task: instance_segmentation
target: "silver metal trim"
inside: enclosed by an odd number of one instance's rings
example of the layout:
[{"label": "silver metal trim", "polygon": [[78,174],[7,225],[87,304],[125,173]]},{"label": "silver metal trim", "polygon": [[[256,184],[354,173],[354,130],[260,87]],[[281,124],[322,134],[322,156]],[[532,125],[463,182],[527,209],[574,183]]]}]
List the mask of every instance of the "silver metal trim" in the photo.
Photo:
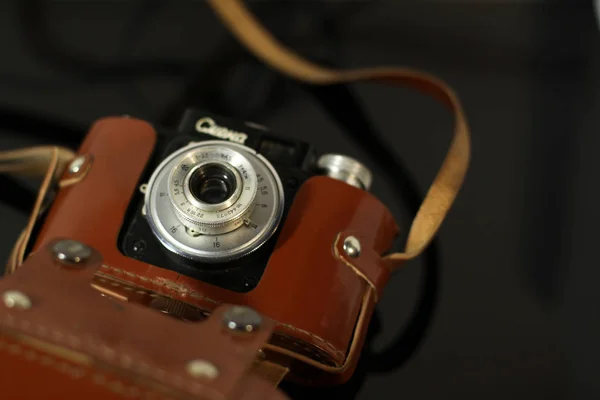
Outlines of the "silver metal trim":
[{"label": "silver metal trim", "polygon": [[[237,169],[231,167],[229,164],[218,161],[207,161],[193,167],[187,174],[184,179],[183,189],[186,197],[187,197],[189,202],[199,209],[207,211],[218,211],[226,209],[233,205],[238,199],[241,193],[243,184],[241,177]],[[206,203],[199,200],[192,194],[189,186],[189,182],[193,173],[198,169],[207,165],[213,165],[215,164],[219,165],[231,172],[234,176],[236,181],[235,184],[236,186],[233,194],[227,199],[221,203],[213,204]]]},{"label": "silver metal trim", "polygon": [[[230,261],[248,255],[262,246],[273,234],[277,229],[281,221],[284,205],[284,193],[282,183],[274,168],[265,158],[246,146],[234,143],[217,140],[215,141],[193,142],[169,155],[154,171],[148,183],[148,189],[145,195],[145,205],[149,224],[155,235],[164,247],[178,255],[198,261],[216,263]],[[170,172],[172,162],[192,149],[216,145],[240,151],[252,164],[257,175],[261,175],[262,185],[257,178],[258,189],[255,201],[257,205],[249,216],[243,221],[238,229],[224,234],[214,235],[202,235],[195,237],[188,235],[184,229],[173,226],[177,232],[173,234],[169,232],[172,221],[179,220],[167,196],[158,195],[168,192],[165,168]],[[205,246],[218,242],[209,242],[214,238],[219,241],[220,247],[214,248]],[[167,200],[170,207],[162,207]]]},{"label": "silver metal trim", "polygon": [[324,172],[324,174],[330,177],[344,182],[350,185],[367,191],[370,189],[372,182],[372,173],[368,168],[354,158],[339,154],[324,154],[318,159],[317,164],[318,168]]}]

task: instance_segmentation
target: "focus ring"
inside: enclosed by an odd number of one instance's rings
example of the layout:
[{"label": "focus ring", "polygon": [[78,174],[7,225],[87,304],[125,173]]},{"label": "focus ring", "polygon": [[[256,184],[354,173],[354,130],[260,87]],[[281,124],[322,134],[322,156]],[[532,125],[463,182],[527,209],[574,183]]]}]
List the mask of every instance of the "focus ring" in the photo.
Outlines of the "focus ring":
[{"label": "focus ring", "polygon": [[[256,174],[251,163],[243,154],[230,148],[222,146],[208,146],[192,150],[185,154],[175,166],[168,179],[169,183],[169,196],[179,219],[187,228],[201,234],[214,235],[226,233],[238,228],[243,224],[245,219],[252,211],[257,189]],[[193,196],[190,184],[192,175],[206,166],[216,169],[228,170],[235,178],[231,184],[235,186],[232,196],[220,203],[214,204],[207,203]]]},{"label": "focus ring", "polygon": [[235,218],[221,223],[200,223],[187,217],[187,216],[176,209],[176,213],[183,224],[189,229],[195,230],[199,233],[204,234],[217,235],[229,232],[236,229],[242,225],[246,219],[246,218],[250,216],[255,206],[251,205],[241,214]]},{"label": "focus ring", "polygon": [[[166,249],[178,255],[198,262],[217,263],[226,262],[248,255],[262,246],[276,231],[282,218],[284,205],[284,195],[283,186],[277,172],[268,160],[251,148],[239,144],[213,140],[214,141],[192,142],[167,156],[156,168],[149,180],[145,196],[146,219],[155,236]],[[174,188],[172,178],[175,170],[181,171],[178,175],[181,184],[187,173],[204,162],[216,162],[215,157],[201,156],[199,160],[195,156],[206,152],[223,156],[222,162],[239,172],[244,182],[251,183],[249,191],[244,185],[239,200],[246,191],[245,196],[252,195],[248,199],[249,206],[225,218],[201,219],[201,225],[197,225],[198,216],[187,212],[187,207],[178,211],[174,203]],[[202,199],[205,192],[201,191],[203,179],[198,179],[195,184],[193,193],[196,199]],[[233,155],[230,151],[237,153],[249,162],[246,169],[239,167],[247,164],[233,162]],[[221,201],[225,197],[215,196],[210,213],[214,214],[222,208],[217,201]],[[215,225],[222,224],[225,219],[228,229],[234,225],[241,225],[237,228],[222,234],[223,228]],[[182,186],[178,184],[180,203],[184,202],[185,194]],[[235,197],[228,187],[224,193]],[[202,228],[207,232],[198,232]]]}]

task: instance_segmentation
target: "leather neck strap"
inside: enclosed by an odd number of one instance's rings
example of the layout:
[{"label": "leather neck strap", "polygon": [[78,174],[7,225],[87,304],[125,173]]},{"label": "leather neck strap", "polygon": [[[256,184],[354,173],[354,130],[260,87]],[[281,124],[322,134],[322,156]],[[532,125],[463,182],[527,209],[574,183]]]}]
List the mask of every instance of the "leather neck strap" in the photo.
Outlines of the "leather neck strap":
[{"label": "leather neck strap", "polygon": [[28,243],[35,224],[41,212],[45,198],[60,177],[66,166],[74,157],[74,152],[68,149],[56,146],[40,146],[22,149],[0,152],[0,173],[26,177],[43,178],[35,203],[26,227],[20,235],[9,257],[5,272],[7,274],[13,273],[19,265],[23,262]]},{"label": "leather neck strap", "polygon": [[0,173],[28,177],[40,177],[46,175],[51,164],[55,162],[57,163],[56,173],[54,179],[63,171],[67,163],[71,161],[74,156],[74,152],[66,148],[55,146],[39,146],[27,148],[0,152]]},{"label": "leather neck strap", "polygon": [[442,80],[426,73],[406,68],[383,67],[348,70],[338,70],[326,68],[313,63],[301,57],[277,41],[248,10],[241,0],[208,0],[208,2],[232,34],[256,56],[271,67],[292,78],[309,83],[319,85],[364,81],[368,81],[412,87],[434,97],[448,107],[455,115],[454,135],[448,152],[411,226],[404,251],[387,255],[386,259],[392,267],[396,267],[422,253],[436,234],[456,197],[466,174],[470,157],[470,137],[468,125],[460,102],[454,91]]}]

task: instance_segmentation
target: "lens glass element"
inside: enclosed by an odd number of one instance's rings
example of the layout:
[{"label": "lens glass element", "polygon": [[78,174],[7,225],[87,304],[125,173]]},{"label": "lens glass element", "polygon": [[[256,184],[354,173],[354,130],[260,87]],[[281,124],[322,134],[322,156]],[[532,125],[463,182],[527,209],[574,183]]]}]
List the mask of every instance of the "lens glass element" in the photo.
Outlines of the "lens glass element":
[{"label": "lens glass element", "polygon": [[209,204],[218,204],[223,202],[230,198],[235,191],[236,185],[235,175],[229,170],[223,166],[218,164],[206,164],[195,170],[189,180],[189,188],[192,195],[199,201]]}]

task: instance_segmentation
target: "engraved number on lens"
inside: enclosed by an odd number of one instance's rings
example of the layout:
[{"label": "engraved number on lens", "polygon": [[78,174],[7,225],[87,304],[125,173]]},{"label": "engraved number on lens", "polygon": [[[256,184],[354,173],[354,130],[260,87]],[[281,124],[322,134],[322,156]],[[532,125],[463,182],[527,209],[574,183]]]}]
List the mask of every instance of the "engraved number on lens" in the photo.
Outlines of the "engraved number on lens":
[{"label": "engraved number on lens", "polygon": [[194,142],[168,156],[152,174],[145,196],[148,221],[154,234],[168,250],[194,260],[214,263],[232,260],[246,255],[260,247],[276,230],[283,214],[283,186],[275,170],[267,160],[250,148],[239,144],[221,141]]}]

